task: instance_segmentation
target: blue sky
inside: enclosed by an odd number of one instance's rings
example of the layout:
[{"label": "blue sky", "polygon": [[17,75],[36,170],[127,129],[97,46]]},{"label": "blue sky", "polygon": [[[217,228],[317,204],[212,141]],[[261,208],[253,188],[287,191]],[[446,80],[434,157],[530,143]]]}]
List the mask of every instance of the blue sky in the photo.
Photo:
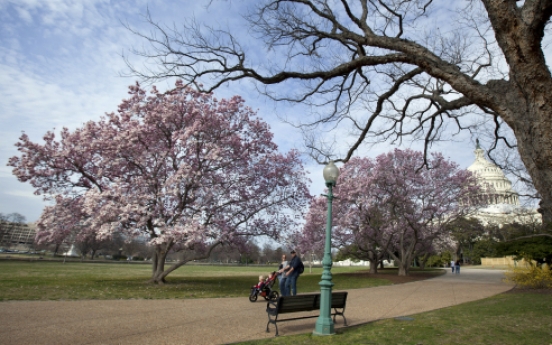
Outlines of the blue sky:
[{"label": "blue sky", "polygon": [[[207,11],[199,0],[111,0],[0,0],[0,213],[18,212],[26,216],[28,221],[37,221],[44,204],[42,197],[33,195],[32,186],[17,181],[6,164],[9,158],[18,153],[14,146],[23,130],[27,133],[33,141],[39,141],[47,131],[64,127],[73,129],[87,121],[99,119],[105,112],[115,111],[121,100],[126,97],[127,86],[135,82],[136,78],[120,77],[126,66],[121,56],[134,47],[139,48],[144,42],[129,32],[121,23],[126,21],[133,27],[144,32],[151,30],[142,17],[148,8],[156,21],[168,24],[180,21],[193,15],[200,19],[209,18],[229,27],[234,27],[244,2],[230,1],[223,6],[213,5]],[[276,114],[293,116],[300,110],[274,104],[259,96],[251,85],[244,82],[216,92],[217,96],[222,97],[239,94],[270,124],[275,135],[275,140],[282,150],[303,146],[300,132],[278,120]],[[473,162],[473,144],[467,139],[460,145],[456,143],[433,147],[465,167]],[[322,168],[307,159],[307,168],[312,174],[312,192],[317,194],[323,191]],[[384,143],[375,150],[359,153],[373,156],[393,148]],[[173,83],[167,81],[156,84],[160,90],[167,89]]]}]

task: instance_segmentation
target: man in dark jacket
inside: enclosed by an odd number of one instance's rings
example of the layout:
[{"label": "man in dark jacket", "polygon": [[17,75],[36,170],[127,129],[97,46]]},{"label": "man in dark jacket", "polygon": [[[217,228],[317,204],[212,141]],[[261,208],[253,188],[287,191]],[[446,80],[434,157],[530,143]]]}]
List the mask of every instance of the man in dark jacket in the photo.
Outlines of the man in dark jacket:
[{"label": "man in dark jacket", "polygon": [[300,273],[299,271],[301,264],[302,266],[301,260],[297,256],[295,250],[292,250],[291,253],[292,258],[289,264],[289,270],[286,271],[286,287],[287,293],[294,296],[297,294],[297,290],[296,283]]}]

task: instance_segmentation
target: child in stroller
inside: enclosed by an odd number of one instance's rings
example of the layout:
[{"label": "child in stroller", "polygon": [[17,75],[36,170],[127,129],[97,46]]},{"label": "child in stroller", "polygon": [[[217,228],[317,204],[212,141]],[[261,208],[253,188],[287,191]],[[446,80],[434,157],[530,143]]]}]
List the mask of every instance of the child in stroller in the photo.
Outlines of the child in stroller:
[{"label": "child in stroller", "polygon": [[255,302],[259,294],[266,300],[274,300],[278,299],[279,295],[278,291],[272,290],[272,286],[273,287],[277,277],[276,272],[271,272],[265,280],[263,275],[259,276],[259,280],[258,284],[253,286],[250,293],[249,299],[251,302]]}]

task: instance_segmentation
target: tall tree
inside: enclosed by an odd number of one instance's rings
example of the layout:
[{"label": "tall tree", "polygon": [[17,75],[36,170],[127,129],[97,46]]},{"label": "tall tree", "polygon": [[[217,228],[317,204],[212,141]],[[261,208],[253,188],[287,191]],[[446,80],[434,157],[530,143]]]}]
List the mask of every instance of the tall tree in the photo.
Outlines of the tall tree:
[{"label": "tall tree", "polygon": [[[335,244],[354,245],[361,251],[367,253],[372,265],[377,265],[383,249],[399,264],[399,275],[407,275],[412,260],[419,254],[429,253],[432,247],[450,245],[450,233],[448,224],[461,216],[473,211],[481,199],[473,197],[481,191],[474,176],[468,171],[459,169],[456,164],[443,158],[441,154],[433,154],[429,162],[431,169],[420,168],[424,158],[421,152],[397,149],[392,152],[378,156],[374,161],[368,158],[354,158],[342,167],[334,192],[336,196],[333,220],[334,224],[333,239]],[[310,232],[321,232],[324,228],[322,224],[326,210],[323,202],[313,202],[308,214],[304,238],[317,238]]]},{"label": "tall tree", "polygon": [[[459,130],[477,131],[483,122],[490,126],[493,140],[491,150],[499,143],[517,150],[541,199],[540,208],[545,222],[552,222],[552,114],[552,76],[543,51],[548,43],[552,11],[552,0],[377,0],[252,0],[250,13],[246,16],[252,37],[244,38],[209,24],[203,26],[196,21],[186,21],[182,28],[161,25],[148,18],[155,29],[153,34],[139,34],[149,41],[152,48],[135,52],[150,59],[153,66],[146,71],[131,67],[131,74],[154,79],[177,76],[208,91],[235,80],[251,79],[265,86],[264,93],[275,99],[314,105],[314,113],[321,115],[305,124],[331,124],[348,126],[356,138],[342,157],[343,161],[349,160],[362,143],[376,143],[385,140],[399,141],[408,137],[425,142],[426,158],[432,142],[448,139]],[[321,160],[333,155],[333,147],[310,136],[308,144],[313,155]]]},{"label": "tall tree", "polygon": [[452,222],[448,225],[456,245],[452,248],[450,248],[454,254],[458,255],[462,252],[463,256],[464,263],[470,263],[481,264],[480,256],[477,254],[481,251],[475,248],[478,242],[489,236],[493,232],[486,228],[477,218],[471,218],[461,217]]},{"label": "tall tree", "polygon": [[38,193],[54,198],[55,204],[45,208],[38,223],[38,240],[51,242],[77,231],[77,237],[92,232],[101,239],[120,232],[128,239],[146,237],[154,248],[152,282],[163,283],[168,274],[188,261],[199,257],[189,257],[165,269],[165,260],[169,251],[192,249],[205,257],[215,245],[239,241],[239,237],[266,235],[277,239],[286,229],[295,227],[295,217],[273,218],[272,214],[301,212],[310,197],[302,164],[296,150],[283,154],[278,152],[268,125],[257,118],[240,97],[218,100],[211,94],[203,94],[178,82],[173,90],[161,94],[154,86],[149,95],[139,84],[129,87],[130,98],[122,101],[117,113],[110,113],[97,122],[89,122],[74,131],[63,128],[59,141],[51,131],[44,136],[45,144],[33,143],[25,133],[16,145],[21,154],[10,159],[9,164],[20,181],[31,183]]}]

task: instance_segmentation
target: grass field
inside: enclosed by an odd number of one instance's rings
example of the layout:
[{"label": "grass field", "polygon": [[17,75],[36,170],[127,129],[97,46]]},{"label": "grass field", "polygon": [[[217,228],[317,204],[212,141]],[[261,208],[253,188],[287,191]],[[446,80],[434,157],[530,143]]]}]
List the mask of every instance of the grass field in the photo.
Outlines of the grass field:
[{"label": "grass field", "polygon": [[[272,267],[240,266],[183,266],[168,277],[169,284],[159,286],[146,283],[150,275],[150,266],[146,264],[58,262],[33,262],[0,260],[0,300],[131,299],[172,299],[214,297],[246,297],[259,274],[267,274]],[[400,321],[396,319],[389,319],[354,327],[338,329],[338,334],[330,337],[314,337],[309,334],[282,337],[250,342],[242,344],[327,344],[430,345],[459,344],[480,345],[552,345],[552,291],[515,291],[483,300],[425,313],[412,315],[412,321]],[[395,282],[406,282],[396,277],[396,270],[382,270],[376,278],[357,267],[333,267],[334,289],[350,289],[386,285]],[[307,268],[299,281],[300,292],[319,291],[320,267],[309,273]],[[413,272],[418,278],[431,277],[444,271]]]},{"label": "grass field", "polygon": [[245,345],[260,344],[282,345],[280,344],[299,345],[329,344],[336,345],[345,344],[412,345],[552,345],[552,291],[533,291],[529,290],[515,293],[510,292],[482,300],[411,316],[413,321],[400,321],[396,319],[389,319],[355,327],[338,329],[338,334],[328,337],[317,337],[310,334],[280,337],[264,340],[241,343]]},{"label": "grass field", "polygon": [[[259,274],[267,274],[277,267],[227,266],[200,266],[186,265],[168,275],[168,285],[154,285],[146,283],[150,276],[151,266],[146,264],[106,263],[46,262],[36,261],[32,262],[0,260],[0,301],[13,300],[121,299],[164,299],[238,297],[248,297],[250,287],[257,282]],[[390,279],[385,279],[385,274],[380,274],[377,279],[360,272],[358,267],[333,267],[332,272],[335,285],[334,289],[348,289],[372,287],[391,284],[396,274],[395,270],[386,271]],[[311,274],[306,267],[305,273],[300,278],[298,286],[299,292],[319,291],[321,268],[314,268]],[[438,271],[427,271],[428,277],[439,273]]]}]

